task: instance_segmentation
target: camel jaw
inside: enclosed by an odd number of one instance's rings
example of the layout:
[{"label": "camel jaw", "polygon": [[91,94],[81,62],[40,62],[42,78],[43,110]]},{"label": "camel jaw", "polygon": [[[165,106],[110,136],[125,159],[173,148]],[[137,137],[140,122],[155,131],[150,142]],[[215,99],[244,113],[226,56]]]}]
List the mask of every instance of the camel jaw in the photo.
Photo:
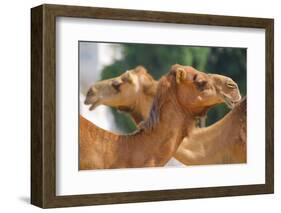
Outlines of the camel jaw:
[{"label": "camel jaw", "polygon": [[94,110],[96,107],[100,105],[99,100],[98,98],[94,98],[93,100],[93,98],[89,100],[87,97],[86,100],[84,102],[85,105],[91,105],[89,108],[90,111]]},{"label": "camel jaw", "polygon": [[233,109],[235,107],[235,103],[231,101],[227,101],[225,102],[228,107],[228,108]]},{"label": "camel jaw", "polygon": [[231,109],[232,109],[240,102],[241,98],[240,96],[240,98],[236,100],[232,100],[231,98],[225,97],[224,100],[225,98],[225,102],[227,106]]},{"label": "camel jaw", "polygon": [[96,104],[92,104],[89,109],[91,111],[95,109],[99,104],[97,102]]}]

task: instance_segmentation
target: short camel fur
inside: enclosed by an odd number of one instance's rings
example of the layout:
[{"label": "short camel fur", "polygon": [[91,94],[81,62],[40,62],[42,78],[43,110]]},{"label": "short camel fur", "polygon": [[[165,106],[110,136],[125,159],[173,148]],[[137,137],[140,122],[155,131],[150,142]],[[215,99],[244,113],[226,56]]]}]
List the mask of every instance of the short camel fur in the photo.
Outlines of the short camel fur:
[{"label": "short camel fur", "polygon": [[119,135],[108,132],[99,128],[87,120],[80,116],[80,169],[86,169],[123,168],[164,166],[171,157],[172,157],[185,136],[195,128],[195,120],[196,116],[203,114],[206,110],[215,105],[224,101],[218,94],[209,75],[198,71],[193,68],[178,65],[174,65],[169,73],[159,81],[156,94],[154,98],[149,117],[141,126],[138,131],[130,135]]},{"label": "short camel fur", "polygon": [[[188,138],[186,137],[176,153],[174,157],[181,162],[187,165],[202,164],[233,163],[239,163],[246,162],[246,106],[245,108],[246,100],[240,105],[217,123],[209,127],[196,130],[194,134],[191,134]],[[148,117],[149,112],[147,109],[152,105],[151,96],[155,96],[157,82],[149,75],[144,67],[139,66],[134,69],[128,71],[116,78],[98,82],[90,88],[85,102],[96,106],[96,102],[92,102],[92,100],[99,100],[99,104],[103,104],[115,107],[130,114],[137,124]],[[240,93],[237,84],[231,79],[222,75],[210,74],[215,84],[216,89],[223,98],[228,106],[231,108],[240,100]],[[126,96],[127,102],[121,102],[125,99],[124,91],[126,91]],[[141,103],[141,109],[136,103]],[[137,120],[135,115],[140,115]],[[118,90],[114,89],[118,84]],[[134,81],[126,79],[135,79]],[[238,110],[242,107],[242,110]]]}]

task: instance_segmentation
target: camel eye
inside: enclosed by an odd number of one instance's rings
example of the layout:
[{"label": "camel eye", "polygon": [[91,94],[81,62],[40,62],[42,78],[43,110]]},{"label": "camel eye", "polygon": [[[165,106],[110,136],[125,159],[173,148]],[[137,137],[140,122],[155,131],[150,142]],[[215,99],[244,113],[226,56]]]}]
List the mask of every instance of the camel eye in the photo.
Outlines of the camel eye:
[{"label": "camel eye", "polygon": [[198,75],[196,73],[193,77],[193,81],[196,81]]},{"label": "camel eye", "polygon": [[112,81],[112,83],[111,83],[113,88],[117,91],[119,92],[120,91],[120,87],[122,83],[119,81],[114,81],[116,80]]},{"label": "camel eye", "polygon": [[199,91],[203,91],[206,87],[207,83],[207,81],[198,81],[197,83],[196,81],[196,86]]},{"label": "camel eye", "polygon": [[228,82],[227,81],[226,86],[231,89],[236,89],[237,87],[237,85],[232,82]]}]

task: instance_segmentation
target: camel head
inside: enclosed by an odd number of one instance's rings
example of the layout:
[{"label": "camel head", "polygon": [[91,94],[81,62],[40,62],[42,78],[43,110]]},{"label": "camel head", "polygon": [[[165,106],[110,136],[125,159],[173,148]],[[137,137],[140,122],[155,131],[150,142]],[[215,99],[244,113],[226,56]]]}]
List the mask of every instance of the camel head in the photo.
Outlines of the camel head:
[{"label": "camel head", "polygon": [[85,104],[91,105],[90,110],[92,110],[100,105],[105,105],[118,108],[123,111],[129,111],[131,107],[135,107],[136,104],[142,104],[137,102],[138,97],[143,94],[149,96],[153,98],[155,94],[157,85],[156,81],[148,73],[146,69],[140,65],[135,68],[125,72],[121,75],[117,77],[106,80],[100,81],[91,86],[87,93]]},{"label": "camel head", "polygon": [[241,98],[240,92],[237,84],[230,78],[222,75],[214,74],[210,74],[211,77],[214,82],[216,90],[224,100],[227,105],[230,109],[234,108],[236,105],[236,104],[240,102]]},{"label": "camel head", "polygon": [[223,103],[224,99],[216,88],[216,81],[214,81],[212,75],[207,74],[199,71],[192,67],[188,66],[184,66],[177,64],[173,65],[169,74],[174,79],[175,83],[175,87],[177,99],[179,103],[183,108],[194,116],[201,116],[205,115],[208,109],[216,104]]}]

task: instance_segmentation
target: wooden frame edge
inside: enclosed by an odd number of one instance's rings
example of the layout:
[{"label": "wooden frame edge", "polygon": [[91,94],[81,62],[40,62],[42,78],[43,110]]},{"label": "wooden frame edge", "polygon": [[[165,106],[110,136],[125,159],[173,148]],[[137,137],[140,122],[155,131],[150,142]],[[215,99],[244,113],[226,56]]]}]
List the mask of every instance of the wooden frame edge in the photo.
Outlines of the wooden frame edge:
[{"label": "wooden frame edge", "polygon": [[[274,187],[274,99],[273,95],[274,91],[274,20],[257,18],[225,16],[178,13],[133,10],[102,8],[83,7],[60,5],[52,5],[46,4],[31,9],[31,116],[31,203],[42,208],[50,208],[59,207],[110,204],[170,200],[215,197],[274,193]],[[81,18],[96,18],[105,19],[156,22],[221,26],[264,28],[266,31],[266,111],[267,116],[266,123],[266,183],[258,185],[210,187],[206,188],[150,191],[84,195],[56,196],[55,133],[55,110],[56,106],[55,95],[56,84],[55,71],[55,21],[57,16],[61,16]]]},{"label": "wooden frame edge", "polygon": [[42,144],[43,146],[42,135],[42,114],[43,110],[42,103],[42,90],[43,92],[42,83],[42,67],[43,59],[42,55],[43,49],[43,9],[42,5],[32,9],[31,12],[31,203],[37,206],[43,207],[44,198],[43,193],[43,169],[42,165],[43,153]]},{"label": "wooden frame edge", "polygon": [[265,122],[266,126],[266,134],[265,138],[266,144],[266,151],[265,149],[266,155],[266,183],[268,192],[274,193],[274,19],[269,19],[267,25],[265,29],[266,31],[266,59],[265,57],[266,65],[266,101],[265,105],[266,109],[266,118]]}]

